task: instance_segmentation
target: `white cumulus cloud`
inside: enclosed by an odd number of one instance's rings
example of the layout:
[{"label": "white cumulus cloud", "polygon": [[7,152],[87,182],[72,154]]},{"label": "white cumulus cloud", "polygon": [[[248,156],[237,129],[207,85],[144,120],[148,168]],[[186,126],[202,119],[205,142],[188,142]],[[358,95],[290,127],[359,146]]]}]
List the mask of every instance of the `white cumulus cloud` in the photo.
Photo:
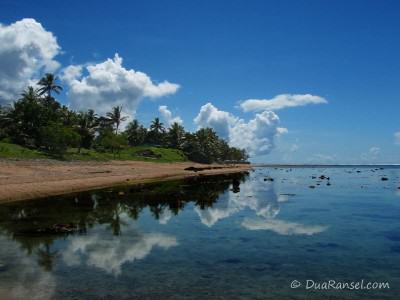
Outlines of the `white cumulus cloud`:
[{"label": "white cumulus cloud", "polygon": [[328,103],[327,100],[322,97],[314,95],[308,94],[283,94],[275,96],[271,99],[248,99],[243,101],[240,105],[245,112],[250,111],[276,110],[277,110],[289,107],[293,107],[302,106],[310,104],[321,104]]},{"label": "white cumulus cloud", "polygon": [[135,112],[139,103],[144,97],[155,98],[175,93],[179,89],[179,85],[165,81],[158,83],[153,82],[149,76],[142,72],[124,68],[122,64],[123,60],[117,53],[114,58],[95,64],[88,64],[84,66],[70,66],[64,69],[61,78],[67,83],[69,88],[68,95],[70,102],[71,108],[82,110],[91,108],[102,114],[110,110],[111,106],[122,105],[125,111],[131,113]]},{"label": "white cumulus cloud", "polygon": [[230,132],[232,127],[238,123],[239,119],[228,112],[219,110],[210,102],[202,106],[199,113],[194,120],[194,122],[199,128],[203,128],[208,127],[213,128],[221,138],[225,138],[225,139],[229,138]]},{"label": "white cumulus cloud", "polygon": [[168,108],[167,106],[163,105],[161,106],[159,106],[159,112],[163,120],[166,124],[168,127],[172,125],[174,123],[182,124],[183,122],[183,121],[179,116],[173,117],[172,113]]},{"label": "white cumulus cloud", "polygon": [[61,49],[57,42],[56,37],[49,31],[45,30],[41,24],[33,19],[26,18],[9,25],[0,24],[0,103],[8,103],[12,101],[29,85],[34,85],[43,72],[54,72],[59,66],[59,64],[54,58],[60,53]]},{"label": "white cumulus cloud", "polygon": [[201,107],[200,112],[194,120],[195,124],[200,128],[210,127],[214,129],[219,136],[227,140],[230,145],[233,146],[246,149],[250,155],[261,155],[268,154],[274,147],[274,138],[278,135],[288,132],[286,128],[278,127],[279,123],[279,117],[273,111],[266,111],[256,114],[254,118],[246,122],[246,121],[235,116],[228,112],[220,110],[210,103],[207,103]]}]

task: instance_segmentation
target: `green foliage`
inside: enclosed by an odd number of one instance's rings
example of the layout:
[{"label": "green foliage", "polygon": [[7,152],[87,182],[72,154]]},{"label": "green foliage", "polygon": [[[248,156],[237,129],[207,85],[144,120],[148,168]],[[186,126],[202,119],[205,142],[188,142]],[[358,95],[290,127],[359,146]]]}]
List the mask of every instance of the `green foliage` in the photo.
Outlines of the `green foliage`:
[{"label": "green foliage", "polygon": [[156,145],[163,145],[165,141],[165,133],[166,131],[164,125],[157,116],[152,122],[150,126],[149,131],[147,135],[146,140],[149,144]]},{"label": "green foliage", "polygon": [[[124,147],[120,149],[119,153],[114,153],[106,151],[98,151],[91,149],[82,149],[80,153],[77,152],[75,148],[71,148],[64,154],[64,158],[68,160],[76,160],[89,161],[94,160],[101,161],[105,161],[113,159],[124,160],[142,161],[157,162],[183,162],[188,160],[182,151],[175,149],[144,146],[134,146],[132,147]],[[148,151],[154,152],[154,157],[148,157],[140,154]]]},{"label": "green foliage", "polygon": [[129,145],[134,146],[142,145],[145,141],[147,133],[147,129],[140,125],[138,121],[134,120],[128,124],[125,133],[127,137]]},{"label": "green foliage", "polygon": [[182,149],[183,143],[184,143],[185,133],[184,127],[175,122],[171,126],[168,131],[167,136],[167,140],[168,146],[173,148]]},{"label": "green foliage", "polygon": [[66,151],[69,146],[75,146],[79,145],[80,141],[80,136],[71,128],[65,127],[57,123],[51,123],[47,126],[43,127],[40,129],[42,144],[46,151],[54,155],[62,156]]},{"label": "green foliage", "polygon": [[121,123],[127,119],[127,115],[123,117],[121,113],[122,113],[122,106],[115,106],[117,107],[113,107],[111,112],[109,112],[105,115],[108,117],[110,123],[113,124],[113,125],[115,129],[115,134],[118,134],[118,130]]},{"label": "green foliage", "polygon": [[102,151],[111,151],[114,155],[119,154],[123,147],[127,145],[128,143],[125,134],[117,134],[110,130],[108,130],[99,135],[96,142],[97,148]]},{"label": "green foliage", "polygon": [[80,144],[78,150],[79,153],[83,147],[87,149],[91,147],[97,130],[99,126],[99,120],[97,116],[92,109],[86,112],[82,112],[77,115],[77,121],[75,127],[76,132],[80,135]]},{"label": "green foliage", "polygon": [[3,158],[9,158],[30,159],[40,159],[47,158],[46,154],[37,150],[33,150],[22,146],[10,143],[6,142],[8,141],[3,140],[0,144],[0,157]]},{"label": "green foliage", "polygon": [[[47,73],[38,83],[39,90],[29,87],[21,94],[21,98],[17,100],[9,107],[0,107],[0,138],[18,144],[20,148],[15,148],[16,157],[33,156],[47,156],[43,153],[68,159],[97,159],[104,160],[112,158],[157,161],[183,161],[187,159],[202,163],[225,162],[244,162],[249,158],[245,150],[231,147],[210,128],[203,128],[193,133],[186,132],[182,126],[176,123],[166,128],[159,118],[154,118],[148,130],[135,119],[128,124],[125,131],[120,132],[121,125],[128,117],[122,115],[122,106],[116,106],[104,116],[98,116],[92,109],[85,112],[76,112],[60,104],[56,99],[52,97],[52,93],[59,94],[63,88],[57,84],[57,78],[52,74]],[[0,151],[0,157],[11,157],[9,151],[14,146],[8,146]]]},{"label": "green foliage", "polygon": [[56,92],[54,93],[58,94],[62,91],[62,87],[59,85],[57,85],[57,77],[50,73],[46,73],[44,77],[39,80],[38,85],[41,87],[37,90],[40,96],[45,95],[47,95],[47,98],[51,98],[51,92]]}]

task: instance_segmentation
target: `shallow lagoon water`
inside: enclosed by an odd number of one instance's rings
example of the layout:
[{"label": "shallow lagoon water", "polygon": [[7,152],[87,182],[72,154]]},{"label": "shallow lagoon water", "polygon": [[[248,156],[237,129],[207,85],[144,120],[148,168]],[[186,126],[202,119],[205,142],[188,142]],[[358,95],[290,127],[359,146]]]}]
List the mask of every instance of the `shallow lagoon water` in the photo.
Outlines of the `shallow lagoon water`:
[{"label": "shallow lagoon water", "polygon": [[[400,168],[388,167],[382,169],[371,167],[357,168],[259,168],[247,175],[204,177],[195,179],[82,193],[75,195],[0,205],[0,299],[397,299],[400,292],[400,188]],[[338,282],[387,282],[391,288],[370,290],[306,289],[306,280],[322,283],[332,279]],[[302,285],[295,289],[290,286],[295,279]],[[331,179],[318,179],[322,174]]]}]

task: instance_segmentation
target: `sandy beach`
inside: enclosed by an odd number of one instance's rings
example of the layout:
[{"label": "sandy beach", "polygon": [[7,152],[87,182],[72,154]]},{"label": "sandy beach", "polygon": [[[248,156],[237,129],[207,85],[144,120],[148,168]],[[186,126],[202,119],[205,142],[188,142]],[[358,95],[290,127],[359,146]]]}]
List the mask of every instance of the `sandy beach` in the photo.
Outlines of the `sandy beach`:
[{"label": "sandy beach", "polygon": [[[182,163],[156,163],[136,161],[81,162],[76,161],[70,162],[66,162],[51,160],[28,160],[24,161],[4,160],[0,162],[0,203],[51,196],[121,185],[167,180],[187,177],[219,174],[245,171],[250,169],[251,165],[205,165],[188,162]],[[198,168],[196,171],[190,170],[184,170],[191,167]]]}]

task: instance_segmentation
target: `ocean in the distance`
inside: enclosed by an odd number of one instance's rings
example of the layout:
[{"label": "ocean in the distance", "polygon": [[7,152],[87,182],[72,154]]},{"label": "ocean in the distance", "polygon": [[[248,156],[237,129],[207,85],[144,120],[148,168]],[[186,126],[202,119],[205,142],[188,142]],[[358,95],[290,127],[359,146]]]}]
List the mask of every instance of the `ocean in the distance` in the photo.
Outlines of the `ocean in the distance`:
[{"label": "ocean in the distance", "polygon": [[399,299],[400,291],[400,167],[344,167],[335,168],[256,168],[248,174],[231,176],[201,177],[195,179],[82,193],[77,195],[0,205],[0,299],[212,299]]}]

